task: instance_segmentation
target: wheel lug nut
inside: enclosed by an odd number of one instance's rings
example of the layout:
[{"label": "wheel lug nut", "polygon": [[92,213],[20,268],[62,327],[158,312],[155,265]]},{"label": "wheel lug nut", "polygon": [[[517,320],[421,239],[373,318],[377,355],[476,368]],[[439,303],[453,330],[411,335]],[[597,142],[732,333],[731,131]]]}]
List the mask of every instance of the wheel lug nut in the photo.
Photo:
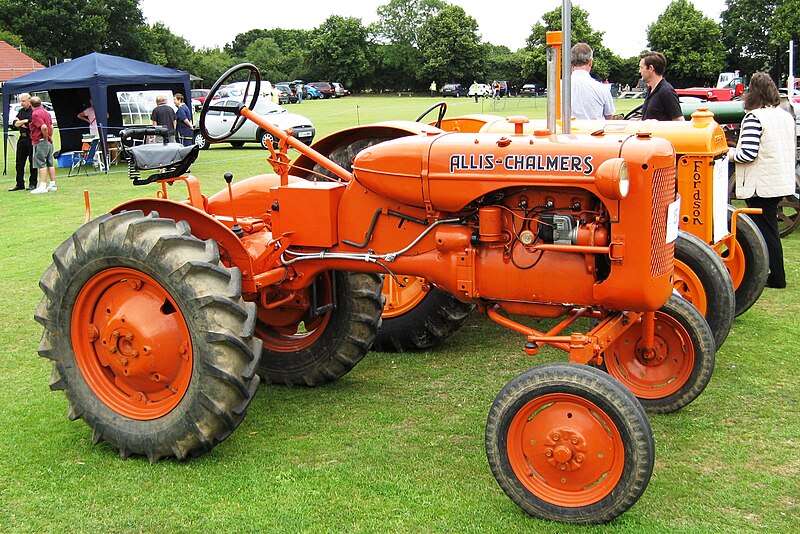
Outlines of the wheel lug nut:
[{"label": "wheel lug nut", "polygon": [[582,454],[578,454],[575,459],[576,461],[576,462],[580,463],[584,461],[584,457]]},{"label": "wheel lug nut", "polygon": [[578,437],[575,436],[574,438],[573,436],[571,440],[573,444],[578,444],[579,440]]},{"label": "wheel lug nut", "polygon": [[545,453],[547,457],[552,457],[553,455],[553,450],[551,449],[546,449]]},{"label": "wheel lug nut", "polygon": [[551,437],[553,441],[559,441],[560,439],[560,434],[556,433],[553,433]]}]

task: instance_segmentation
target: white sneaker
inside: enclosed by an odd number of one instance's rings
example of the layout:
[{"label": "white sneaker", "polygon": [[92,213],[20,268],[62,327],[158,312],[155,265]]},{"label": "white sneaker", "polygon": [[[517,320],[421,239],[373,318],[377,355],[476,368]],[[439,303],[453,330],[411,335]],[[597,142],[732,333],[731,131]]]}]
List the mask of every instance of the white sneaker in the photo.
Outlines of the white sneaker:
[{"label": "white sneaker", "polygon": [[44,184],[40,184],[38,187],[31,191],[31,194],[40,194],[48,192],[48,186]]},{"label": "white sneaker", "polygon": [[52,191],[57,191],[57,187],[55,183],[50,183],[47,189],[47,191],[54,192]]}]

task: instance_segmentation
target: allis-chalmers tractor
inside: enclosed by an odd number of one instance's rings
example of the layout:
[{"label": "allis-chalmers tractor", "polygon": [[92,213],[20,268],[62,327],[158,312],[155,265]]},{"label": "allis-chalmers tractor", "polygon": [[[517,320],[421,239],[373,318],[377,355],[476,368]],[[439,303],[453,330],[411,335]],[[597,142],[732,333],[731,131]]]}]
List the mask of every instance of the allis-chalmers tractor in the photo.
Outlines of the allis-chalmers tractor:
[{"label": "allis-chalmers tractor", "polygon": [[[130,148],[130,172],[135,184],[160,182],[159,197],[134,199],[83,225],[53,253],[53,263],[39,281],[44,294],[35,316],[45,329],[38,353],[53,362],[51,387],[67,393],[70,419],[81,418],[93,429],[93,439],[118,449],[121,456],[145,455],[153,462],[165,457],[187,458],[202,454],[230,435],[244,417],[262,376],[266,382],[315,385],[341,378],[363,358],[377,336],[383,308],[382,281],[399,273],[418,278],[523,336],[523,351],[534,356],[543,344],[568,352],[570,362],[541,365],[524,371],[502,389],[489,411],[484,442],[491,470],[507,495],[530,515],[584,524],[608,521],[627,510],[644,493],[653,469],[654,442],[643,405],[654,412],[673,412],[695,399],[708,383],[714,366],[714,339],[701,314],[685,300],[673,295],[673,260],[679,213],[675,190],[675,152],[669,141],[645,134],[556,135],[547,131],[522,134],[523,119],[515,119],[512,134],[453,133],[419,123],[408,123],[418,133],[372,145],[356,154],[348,170],[252,112],[261,80],[254,66],[242,65],[229,70],[211,89],[211,97],[227,79],[246,71],[256,94],[236,108],[219,109],[207,98],[201,114],[200,127],[210,141],[223,140],[250,119],[281,141],[269,159],[276,173],[244,179],[207,198],[195,177],[183,174],[197,155],[197,148],[155,143]],[[212,139],[205,128],[205,113],[215,109],[239,115],[228,134]],[[562,319],[544,332],[522,324],[514,316]],[[187,200],[170,200],[166,188],[175,181],[187,184]],[[337,179],[302,179],[317,169]],[[637,396],[609,375],[627,377]],[[289,146],[303,153],[293,164],[286,155]],[[141,170],[158,171],[143,179]],[[574,331],[585,322],[589,331]]]}]

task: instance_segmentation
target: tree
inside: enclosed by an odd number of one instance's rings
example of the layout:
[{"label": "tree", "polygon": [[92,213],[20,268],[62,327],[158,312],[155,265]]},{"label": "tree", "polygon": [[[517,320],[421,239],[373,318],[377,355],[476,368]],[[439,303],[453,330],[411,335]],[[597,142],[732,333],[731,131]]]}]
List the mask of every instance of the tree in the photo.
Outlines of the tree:
[{"label": "tree", "polygon": [[508,47],[489,44],[484,44],[486,52],[486,57],[484,73],[478,75],[476,79],[491,80],[507,80],[512,86],[521,87],[526,81],[522,76],[522,67],[524,59],[524,55],[520,52],[512,52]]},{"label": "tree", "polygon": [[218,79],[220,75],[237,63],[237,60],[231,57],[228,53],[218,49],[202,49],[194,53],[191,72],[195,75],[203,79],[203,86],[210,87]]},{"label": "tree", "polygon": [[77,57],[93,52],[99,51],[121,55],[135,59],[144,59],[142,36],[145,28],[141,11],[138,6],[138,0],[7,0],[0,4],[0,27],[22,37],[28,47],[37,50],[41,57],[52,60]]},{"label": "tree", "polygon": [[145,61],[170,68],[181,70],[190,70],[194,53],[194,49],[185,38],[176,35],[160,22],[144,30],[147,36],[145,48],[146,54]]},{"label": "tree", "polygon": [[362,24],[360,19],[350,17],[346,18],[337,15],[333,15],[317,28],[312,30],[308,45],[306,68],[309,77],[324,80],[333,80],[341,82],[346,86],[358,89],[362,88],[368,79],[371,67],[368,59],[369,47],[367,39],[368,33],[366,28]]},{"label": "tree", "polygon": [[695,8],[693,4],[687,0],[673,0],[655,22],[649,25],[647,31],[648,43],[651,49],[662,52],[668,59],[667,76],[671,83],[677,87],[700,86],[715,82],[718,74],[725,67],[725,50],[721,40],[721,32],[717,23]]},{"label": "tree", "polygon": [[477,72],[482,72],[486,53],[480,42],[477,21],[472,17],[467,15],[461,6],[447,5],[436,15],[428,19],[422,26],[419,36],[419,46],[422,57],[421,72],[425,79],[439,80],[440,84],[449,81],[471,81]]},{"label": "tree", "polygon": [[247,47],[244,60],[252,63],[258,67],[261,73],[262,79],[275,80],[284,80],[290,77],[289,72],[284,69],[281,50],[275,40],[271,38],[264,37],[255,40]]},{"label": "tree", "polygon": [[419,47],[419,32],[426,21],[440,12],[447,5],[441,0],[391,0],[388,4],[382,5],[377,8],[377,14],[380,20],[373,28],[373,34],[391,44],[401,44]]},{"label": "tree", "polygon": [[721,29],[723,44],[728,49],[727,60],[728,69],[739,70],[743,73],[750,73],[767,68],[774,63],[774,46],[771,42],[770,36],[777,5],[780,0],[726,0],[727,6],[721,15]]},{"label": "tree", "polygon": [[[537,22],[532,28],[531,35],[527,38],[522,71],[526,80],[546,81],[546,32],[551,31],[557,31],[562,29],[562,10],[560,6],[544,14],[541,22]],[[588,22],[589,12],[573,4],[571,11],[571,40],[573,45],[579,42],[585,43],[592,47],[594,55],[594,63],[593,72],[595,77],[605,79],[609,77],[612,62],[616,56],[602,44],[604,32],[594,30]]]}]

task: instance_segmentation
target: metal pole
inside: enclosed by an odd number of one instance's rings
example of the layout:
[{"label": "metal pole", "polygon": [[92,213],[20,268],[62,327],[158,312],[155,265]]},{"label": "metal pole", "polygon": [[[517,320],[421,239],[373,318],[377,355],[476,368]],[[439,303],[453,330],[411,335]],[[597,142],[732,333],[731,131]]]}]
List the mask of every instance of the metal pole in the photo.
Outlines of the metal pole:
[{"label": "metal pole", "polygon": [[557,107],[556,100],[557,85],[558,81],[557,52],[556,48],[551,46],[546,49],[547,67],[547,127],[551,134],[556,134]]},{"label": "metal pole", "polygon": [[571,119],[571,16],[571,0],[562,0],[562,83],[563,85],[561,106],[562,132],[566,134],[571,133],[570,117]]},{"label": "metal pole", "polygon": [[794,61],[793,56],[794,56],[793,49],[793,40],[790,39],[788,53],[789,51],[789,68],[787,80],[787,87],[789,96],[791,101],[792,90],[794,89],[794,78],[793,65]]}]

